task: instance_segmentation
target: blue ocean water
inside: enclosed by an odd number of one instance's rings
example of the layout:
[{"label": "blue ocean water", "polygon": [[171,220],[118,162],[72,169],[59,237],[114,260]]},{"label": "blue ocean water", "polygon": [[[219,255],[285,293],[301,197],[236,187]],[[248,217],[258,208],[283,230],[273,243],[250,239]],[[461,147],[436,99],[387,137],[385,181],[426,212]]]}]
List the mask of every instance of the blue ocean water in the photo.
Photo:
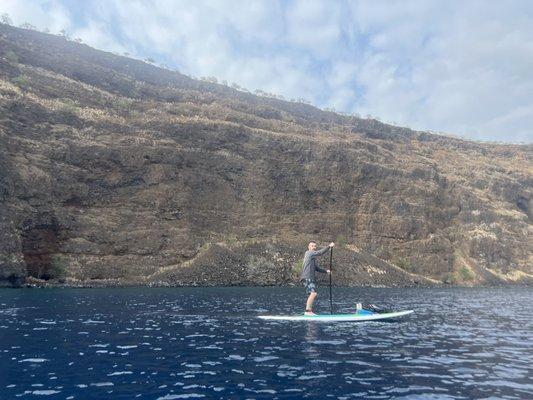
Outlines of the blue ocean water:
[{"label": "blue ocean water", "polygon": [[[10,289],[0,290],[0,399],[191,399],[202,398],[291,399],[296,398],[331,399],[533,399],[533,292],[528,288],[468,289],[380,289],[334,288],[336,311],[353,311],[356,301],[366,301],[399,309],[414,309],[416,313],[393,322],[336,323],[263,321],[256,318],[257,314],[301,312],[305,298],[302,288],[132,288],[124,289]],[[322,312],[329,312],[327,289],[322,288],[317,305]]]}]

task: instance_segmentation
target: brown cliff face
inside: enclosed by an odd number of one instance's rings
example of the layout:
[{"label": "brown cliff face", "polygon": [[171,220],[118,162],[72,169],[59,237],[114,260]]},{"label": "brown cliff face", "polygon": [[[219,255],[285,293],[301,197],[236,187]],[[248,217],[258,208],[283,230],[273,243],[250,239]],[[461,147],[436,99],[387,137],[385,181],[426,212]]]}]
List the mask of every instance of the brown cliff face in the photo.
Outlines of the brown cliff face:
[{"label": "brown cliff face", "polygon": [[62,38],[0,25],[0,281],[13,286],[28,278],[70,285],[263,285],[296,283],[297,267],[309,240],[338,242],[335,252],[336,279],[339,284],[388,285],[434,284],[442,282],[471,285],[533,282],[531,232],[533,213],[533,146],[486,144],[439,136],[318,110],[310,105],[254,96],[219,85],[199,81],[131,59],[101,52]]}]

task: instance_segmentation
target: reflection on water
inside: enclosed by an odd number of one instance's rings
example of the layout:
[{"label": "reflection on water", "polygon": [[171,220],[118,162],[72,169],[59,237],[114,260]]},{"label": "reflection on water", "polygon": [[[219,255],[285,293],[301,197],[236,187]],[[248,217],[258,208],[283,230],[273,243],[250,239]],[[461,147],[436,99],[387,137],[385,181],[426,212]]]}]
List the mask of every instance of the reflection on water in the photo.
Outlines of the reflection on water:
[{"label": "reflection on water", "polygon": [[[0,398],[116,399],[243,398],[366,398],[370,399],[405,398],[416,399],[533,398],[532,293],[527,289],[336,289],[336,310],[350,311],[356,301],[364,300],[398,309],[416,309],[415,314],[394,322],[338,323],[263,321],[254,317],[260,313],[298,313],[305,293],[299,289],[275,288],[184,288],[180,289],[0,290]],[[330,308],[323,299],[324,312]]]}]

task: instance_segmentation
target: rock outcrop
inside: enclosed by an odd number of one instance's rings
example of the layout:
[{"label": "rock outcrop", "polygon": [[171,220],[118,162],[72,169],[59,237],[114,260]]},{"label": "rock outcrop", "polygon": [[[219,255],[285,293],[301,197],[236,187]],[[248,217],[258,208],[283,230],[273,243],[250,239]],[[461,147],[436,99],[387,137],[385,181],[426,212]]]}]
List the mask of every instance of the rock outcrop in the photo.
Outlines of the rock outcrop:
[{"label": "rock outcrop", "polygon": [[298,264],[309,239],[338,242],[335,254],[336,282],[348,285],[405,285],[446,283],[471,285],[526,284],[533,282],[531,229],[533,214],[533,146],[480,143],[426,133],[319,110],[309,105],[253,95],[221,85],[200,81],[136,60],[107,53],[51,35],[0,25],[0,280],[4,286],[31,282],[77,286],[118,285],[267,285],[296,283]]}]

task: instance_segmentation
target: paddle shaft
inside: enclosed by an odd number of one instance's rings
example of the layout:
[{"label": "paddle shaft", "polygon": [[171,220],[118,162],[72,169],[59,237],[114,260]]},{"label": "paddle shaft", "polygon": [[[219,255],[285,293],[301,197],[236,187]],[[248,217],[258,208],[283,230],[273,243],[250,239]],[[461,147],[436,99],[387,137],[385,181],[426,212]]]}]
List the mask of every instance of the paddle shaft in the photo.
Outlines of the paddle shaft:
[{"label": "paddle shaft", "polygon": [[333,247],[331,247],[330,250],[330,260],[329,267],[330,271],[329,276],[329,287],[330,305],[330,314],[333,314],[332,292],[332,263],[333,251]]}]

